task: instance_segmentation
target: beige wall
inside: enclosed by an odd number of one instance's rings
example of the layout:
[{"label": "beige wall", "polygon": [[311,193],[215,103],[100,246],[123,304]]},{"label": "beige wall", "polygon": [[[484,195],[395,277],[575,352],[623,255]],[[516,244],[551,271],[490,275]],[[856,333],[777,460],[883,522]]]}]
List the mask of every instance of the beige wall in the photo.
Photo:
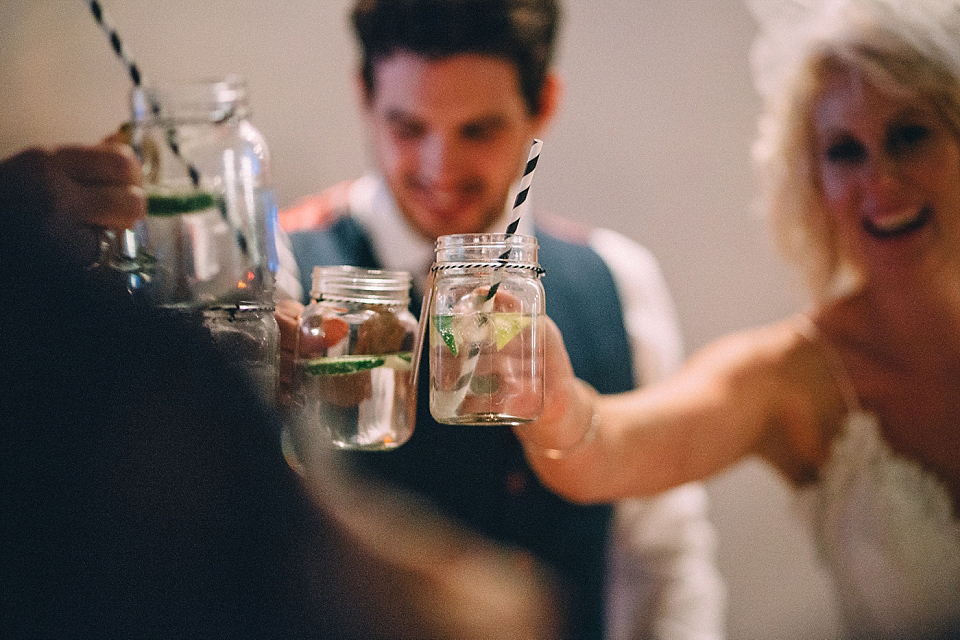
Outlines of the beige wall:
[{"label": "beige wall", "polygon": [[[566,82],[566,99],[553,130],[546,137],[533,196],[558,213],[609,226],[643,242],[658,255],[675,296],[690,350],[719,334],[794,312],[804,299],[771,250],[763,224],[750,212],[752,180],[748,162],[758,104],[748,79],[747,52],[755,27],[738,0],[568,0],[559,60]],[[345,23],[349,0],[102,0],[146,77],[177,79],[240,72],[249,78],[255,122],[267,136],[275,161],[275,176],[282,204],[363,170],[366,154],[352,88],[353,45]],[[26,145],[95,140],[125,119],[128,79],[81,0],[0,0],[0,154],[6,155]],[[835,618],[826,581],[814,564],[811,545],[796,520],[791,494],[764,466],[748,461],[709,483],[720,540],[720,559],[730,593],[730,637],[736,640],[825,638],[835,634]]]}]

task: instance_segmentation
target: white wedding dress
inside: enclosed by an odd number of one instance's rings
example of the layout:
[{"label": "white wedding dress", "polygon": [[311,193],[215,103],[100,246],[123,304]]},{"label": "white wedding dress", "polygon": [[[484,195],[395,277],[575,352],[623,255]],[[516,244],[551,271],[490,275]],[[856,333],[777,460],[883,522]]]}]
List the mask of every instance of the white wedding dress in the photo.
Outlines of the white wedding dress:
[{"label": "white wedding dress", "polygon": [[807,501],[818,551],[834,577],[841,615],[851,638],[915,638],[936,637],[947,629],[960,632],[960,522],[953,512],[951,497],[940,480],[914,462],[897,455],[882,438],[876,417],[853,406],[844,429],[833,444],[831,454],[816,485],[806,490],[803,499]]}]

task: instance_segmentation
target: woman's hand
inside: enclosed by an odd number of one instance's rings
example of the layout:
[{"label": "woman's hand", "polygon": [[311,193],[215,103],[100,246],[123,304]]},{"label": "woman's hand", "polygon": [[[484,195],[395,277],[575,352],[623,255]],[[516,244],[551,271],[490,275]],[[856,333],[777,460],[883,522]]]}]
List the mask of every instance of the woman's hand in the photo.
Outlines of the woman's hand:
[{"label": "woman's hand", "polygon": [[32,148],[21,152],[0,163],[0,200],[11,205],[8,209],[22,215],[35,215],[40,219],[57,242],[77,259],[89,259],[99,246],[98,236],[101,229],[119,230],[132,227],[135,222],[146,215],[146,203],[142,185],[141,165],[128,145],[112,142],[106,142],[93,146],[65,146],[52,149]]},{"label": "woman's hand", "polygon": [[278,301],[274,314],[279,327],[280,345],[280,353],[278,401],[281,408],[285,409],[289,407],[294,380],[294,371],[298,332],[299,319],[305,307],[299,302],[292,299]]}]

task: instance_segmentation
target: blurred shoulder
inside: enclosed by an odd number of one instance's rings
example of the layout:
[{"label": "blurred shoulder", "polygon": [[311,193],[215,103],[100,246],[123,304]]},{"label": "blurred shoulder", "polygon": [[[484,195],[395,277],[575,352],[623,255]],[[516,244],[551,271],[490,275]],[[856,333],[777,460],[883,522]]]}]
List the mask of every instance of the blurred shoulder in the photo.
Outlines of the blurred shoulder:
[{"label": "blurred shoulder", "polygon": [[536,225],[539,231],[546,233],[555,238],[566,242],[585,246],[589,244],[590,234],[594,229],[579,222],[551,214],[537,211],[536,216]]},{"label": "blurred shoulder", "polygon": [[536,218],[537,225],[541,230],[562,241],[591,248],[602,257],[604,261],[615,266],[626,263],[630,269],[647,267],[657,269],[655,256],[644,246],[635,240],[619,232],[606,228],[590,226],[581,222],[551,214],[543,214],[538,212]]},{"label": "blurred shoulder", "polygon": [[347,180],[332,186],[317,194],[304,197],[291,207],[281,210],[278,214],[279,223],[281,228],[288,233],[293,233],[301,231],[328,229],[336,220],[349,212],[350,204],[350,193],[355,180]]}]

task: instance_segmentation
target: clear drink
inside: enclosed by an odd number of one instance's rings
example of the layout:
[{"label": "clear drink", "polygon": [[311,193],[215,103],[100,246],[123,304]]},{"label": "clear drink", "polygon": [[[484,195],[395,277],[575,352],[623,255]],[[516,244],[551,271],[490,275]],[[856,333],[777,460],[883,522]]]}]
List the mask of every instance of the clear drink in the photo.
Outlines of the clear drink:
[{"label": "clear drink", "polygon": [[440,236],[436,244],[436,259],[431,271],[436,275],[428,292],[430,396],[430,412],[438,422],[450,424],[517,425],[537,419],[542,411],[544,346],[542,320],[545,308],[544,292],[540,279],[542,273],[537,260],[537,242],[534,236],[489,233]]},{"label": "clear drink", "polygon": [[315,429],[297,430],[295,448],[312,448],[316,443],[303,442],[303,438],[322,438],[334,447],[344,449],[387,450],[401,445],[405,439],[405,430],[398,434],[398,424],[405,428],[411,420],[412,387],[410,383],[412,353],[408,351],[390,354],[324,357],[298,360],[296,364],[298,419],[321,427],[322,433]]},{"label": "clear drink", "polygon": [[231,307],[216,307],[202,310],[200,322],[209,330],[214,341],[228,359],[242,368],[253,383],[256,390],[264,401],[271,405],[275,404],[279,371],[279,331],[274,314],[274,306],[245,304]]},{"label": "clear drink", "polygon": [[301,466],[314,457],[311,453],[332,447],[340,449],[391,450],[405,443],[413,433],[416,401],[412,361],[418,325],[409,308],[410,273],[344,266],[315,267],[313,275],[312,302],[303,311],[298,326],[292,399],[292,411],[287,440]]},{"label": "clear drink", "polygon": [[541,378],[537,375],[542,357],[542,340],[537,339],[534,315],[530,313],[477,311],[472,313],[431,315],[431,351],[430,390],[432,411],[450,424],[522,424],[535,418],[540,411],[535,406],[542,396]]},{"label": "clear drink", "polygon": [[206,193],[185,190],[179,193],[149,194],[148,199],[148,216],[141,224],[140,253],[151,282],[150,293],[153,300],[162,305],[192,307],[215,304],[231,304],[263,298],[265,265],[262,261],[252,264],[247,254],[252,250],[244,236],[244,232],[228,222],[222,199]]}]

